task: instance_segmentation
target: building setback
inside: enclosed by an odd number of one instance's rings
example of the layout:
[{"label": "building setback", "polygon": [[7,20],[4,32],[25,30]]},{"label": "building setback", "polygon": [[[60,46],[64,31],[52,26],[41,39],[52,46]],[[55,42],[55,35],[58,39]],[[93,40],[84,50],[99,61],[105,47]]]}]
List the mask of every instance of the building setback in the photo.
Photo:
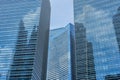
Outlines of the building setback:
[{"label": "building setback", "polygon": [[[49,32],[50,22],[50,4],[49,0],[42,0],[40,5],[40,16],[37,17],[40,17],[37,22],[38,22],[39,26],[35,26],[34,27],[31,33],[30,38],[29,37],[29,33],[27,32],[31,32],[29,30],[27,31],[26,27],[23,21],[24,20],[21,20],[19,25],[18,36],[17,38],[15,52],[12,65],[11,66],[11,70],[9,72],[8,80],[46,80],[47,68],[47,63],[48,47]],[[30,25],[32,28],[33,26],[33,25],[27,24]],[[36,13],[35,15],[37,15]]]},{"label": "building setback", "polygon": [[71,59],[72,55],[71,57],[72,52],[73,48],[72,50],[72,45],[71,41],[72,41],[71,39],[75,40],[74,39],[73,37],[75,36],[71,36],[71,35],[75,34],[71,32],[74,32],[74,27],[71,23],[69,24],[65,27],[51,30],[50,33],[49,48],[48,64],[47,76],[47,80],[72,80],[71,77]]}]

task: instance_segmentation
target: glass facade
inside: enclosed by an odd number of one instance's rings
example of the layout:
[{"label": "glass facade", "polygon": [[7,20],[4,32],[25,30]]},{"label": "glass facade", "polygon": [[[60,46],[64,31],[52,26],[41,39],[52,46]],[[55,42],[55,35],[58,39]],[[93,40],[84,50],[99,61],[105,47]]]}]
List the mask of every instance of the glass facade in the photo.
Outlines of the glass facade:
[{"label": "glass facade", "polygon": [[75,72],[72,72],[77,74],[72,76],[73,80],[81,80],[79,79],[84,80],[96,80],[96,76],[94,64],[93,50],[93,46],[91,42],[89,42],[86,38],[86,30],[83,24],[81,23],[75,23],[75,57],[73,59],[75,58],[75,64],[73,65],[75,65],[74,69],[75,67]]},{"label": "glass facade", "polygon": [[71,24],[69,24],[65,27],[56,29],[50,31],[50,34],[49,47],[48,63],[47,78],[47,80],[71,80],[71,53],[72,55],[71,48],[72,50],[71,44],[72,46],[71,42],[72,36],[70,35],[74,33],[71,32],[72,27],[73,28],[75,27]]},{"label": "glass facade", "polygon": [[[119,37],[120,29],[119,31],[120,23],[120,4],[120,0],[79,0],[74,0],[74,13],[75,31],[75,41],[76,45],[75,50],[76,50],[75,55],[75,65],[74,69],[75,69],[73,77],[75,78],[72,80],[119,80],[119,78],[120,77],[116,76],[120,74],[120,35]],[[88,54],[85,59],[86,51],[90,52]],[[85,68],[83,64],[83,66],[80,65],[85,63],[86,69],[83,68]],[[78,23],[80,25],[80,24],[82,25],[77,28]],[[76,32],[80,29],[81,33]],[[81,26],[82,26],[85,28],[80,28]],[[87,47],[84,45],[88,45]],[[115,76],[117,77],[115,79]],[[88,47],[89,45],[89,49]],[[91,58],[90,56],[91,54]],[[88,58],[89,56],[89,60]],[[81,59],[83,60],[80,60]],[[89,78],[90,77],[92,78]]]},{"label": "glass facade", "polygon": [[[49,0],[5,0],[0,2],[0,18],[1,16],[0,23],[0,80],[32,80],[45,80],[46,76],[47,54],[48,41],[49,31],[50,13],[50,5]],[[44,34],[45,36],[45,37],[43,36]],[[40,49],[37,48],[41,47],[40,48]],[[42,58],[43,56],[44,58],[44,59]],[[39,63],[37,62],[38,60],[39,62]],[[40,39],[41,36],[41,41]]]},{"label": "glass facade", "polygon": [[24,80],[22,79],[26,80],[30,80],[32,76],[33,65],[34,57],[36,50],[37,34],[37,30],[35,25],[34,28],[32,32],[31,33],[30,39],[27,44],[27,40],[28,40],[27,38],[28,34],[27,36],[27,31],[25,29],[23,21],[20,21],[18,35],[16,43],[15,52],[13,60],[11,67],[10,74],[9,72],[10,76],[9,74],[9,80],[14,80],[12,79],[16,80],[20,79],[18,80]]},{"label": "glass facade", "polygon": [[6,80],[9,72],[11,61],[12,63],[13,54],[13,50],[12,49],[7,47],[1,46],[0,49],[0,80]]}]

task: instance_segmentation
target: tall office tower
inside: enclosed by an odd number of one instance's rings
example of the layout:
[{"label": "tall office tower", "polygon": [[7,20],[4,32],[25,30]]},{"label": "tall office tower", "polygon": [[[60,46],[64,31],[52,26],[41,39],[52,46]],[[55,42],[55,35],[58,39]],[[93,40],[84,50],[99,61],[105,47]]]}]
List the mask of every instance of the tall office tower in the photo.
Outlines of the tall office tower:
[{"label": "tall office tower", "polygon": [[[1,16],[0,23],[0,46],[5,46],[5,48],[7,47],[13,50],[15,50],[11,53],[9,50],[6,54],[13,54],[13,60],[11,66],[9,65],[10,70],[8,70],[9,72],[8,76],[8,80],[46,80],[47,61],[48,42],[49,34],[50,16],[50,4],[49,0],[5,0],[0,3],[0,18]],[[38,25],[38,27],[33,29],[34,24],[35,25]],[[1,71],[4,69],[0,68],[0,72]],[[2,77],[3,74],[4,73],[0,73]],[[0,58],[2,57],[0,54]],[[12,60],[12,56],[10,59]],[[8,59],[6,58],[5,58],[6,60]],[[2,63],[1,61],[0,64]],[[18,25],[19,23],[19,27]],[[6,74],[5,72],[4,74]],[[4,80],[3,78],[2,80]]]},{"label": "tall office tower", "polygon": [[13,62],[10,72],[10,78],[9,76],[10,80],[12,80],[14,76],[15,77],[17,78],[15,79],[25,79],[30,80],[32,75],[33,65],[35,52],[36,52],[37,32],[37,26],[34,26],[34,27],[31,33],[30,40],[28,42],[30,43],[27,43],[27,31],[25,29],[23,21],[21,21],[19,26],[20,26],[18,34],[18,39],[16,45],[15,54],[13,60],[14,58]]},{"label": "tall office tower", "polygon": [[92,43],[87,41],[86,36],[86,30],[83,24],[79,23],[75,23],[75,61],[76,61],[74,65],[75,65],[75,72],[73,73],[77,74],[73,76],[73,80],[81,80],[79,79],[84,80],[96,80],[96,76],[94,64],[94,59],[93,54]]},{"label": "tall office tower", "polygon": [[30,61],[27,54],[28,54],[27,49],[27,31],[25,29],[23,21],[21,20],[19,25],[18,38],[16,43],[16,47],[14,56],[13,61],[10,72],[10,78],[9,76],[10,80],[16,79],[16,80],[21,78],[24,79],[29,79],[27,80],[31,79],[31,76],[32,70],[33,69],[29,68],[29,65],[31,68],[31,65],[33,64],[27,62]]},{"label": "tall office tower", "polygon": [[[84,39],[86,35],[86,39],[88,43],[89,41],[92,46],[90,47],[93,48],[89,51],[93,52],[93,57],[88,57],[92,60],[94,60],[94,65],[90,67],[96,68],[95,69],[96,74],[96,80],[105,80],[105,77],[108,75],[115,75],[120,74],[120,54],[117,40],[118,38],[116,40],[116,32],[120,30],[117,29],[119,28],[114,28],[115,25],[117,25],[116,27],[120,24],[119,23],[118,17],[115,16],[118,11],[116,10],[119,8],[120,0],[114,0],[116,1],[110,0],[74,0],[74,20],[75,24],[77,23],[81,24],[81,23],[83,24],[85,29],[86,29],[86,33],[80,34],[77,34],[77,31],[75,31],[76,36],[79,35],[80,39],[79,44],[80,42],[82,46],[83,45],[81,49],[85,47],[84,45],[85,43]],[[72,80],[81,80],[81,77],[83,76],[80,76],[81,72],[78,72],[82,70],[80,69],[85,67],[81,67],[78,65],[76,66],[79,66],[74,68],[78,68],[75,74],[75,79]],[[82,56],[81,54],[87,51],[87,49],[83,49],[83,52],[82,50],[78,50],[80,51],[78,54],[80,54],[80,58],[82,58]],[[76,64],[79,64],[80,60],[76,60]],[[76,51],[76,59],[78,56],[77,54],[77,50]],[[83,80],[93,80],[92,79],[86,79]],[[82,32],[85,30],[83,29],[80,31]],[[79,38],[76,38],[76,42],[78,39]],[[88,73],[92,75],[93,75],[92,73]],[[89,72],[92,72],[93,71],[90,69],[91,71]],[[81,40],[82,40],[84,41],[82,42]],[[91,58],[95,57],[94,58],[94,59]],[[84,60],[83,63],[85,62]],[[114,22],[114,26],[113,24]],[[84,37],[82,36],[84,35]],[[80,38],[82,38],[83,37],[83,39]],[[86,64],[88,64],[87,62]],[[94,70],[93,72],[94,74]],[[85,74],[84,76],[86,76]],[[76,29],[76,26],[75,27]],[[77,46],[76,48],[77,49]]]},{"label": "tall office tower", "polygon": [[87,49],[86,58],[86,79],[89,80],[96,80],[96,76],[95,67],[94,60],[93,51],[93,47],[91,42],[87,42],[87,47],[86,51]]},{"label": "tall office tower", "polygon": [[47,78],[47,80],[71,80],[71,56],[72,52],[71,51],[73,50],[71,46],[72,45],[71,40],[72,39],[74,38],[71,38],[71,33],[72,35],[74,34],[70,32],[73,32],[70,30],[74,30],[73,28],[75,27],[71,24],[69,24],[65,27],[51,30],[50,33],[49,48],[48,63]]}]

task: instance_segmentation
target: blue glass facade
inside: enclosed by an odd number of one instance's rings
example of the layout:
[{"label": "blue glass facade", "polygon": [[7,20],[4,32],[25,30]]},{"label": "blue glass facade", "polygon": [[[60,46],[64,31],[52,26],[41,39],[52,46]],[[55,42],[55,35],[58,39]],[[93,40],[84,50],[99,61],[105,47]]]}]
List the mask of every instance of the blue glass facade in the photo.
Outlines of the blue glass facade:
[{"label": "blue glass facade", "polygon": [[[5,1],[1,1],[0,6],[0,18],[1,16],[0,23],[0,48],[1,46],[0,53],[0,65],[1,63],[0,73],[1,75],[0,80],[6,80],[7,76],[8,77],[13,59],[14,56],[13,56],[16,50],[16,45],[17,39],[19,28],[19,24],[21,20],[23,20],[25,24],[24,23],[25,27],[25,28],[28,32],[29,33],[28,38],[29,38],[31,32],[34,25],[35,23],[37,26],[39,21],[36,20],[39,20],[35,17],[39,16],[40,12],[40,2],[39,0],[31,1],[33,0],[28,1],[24,0],[17,1],[11,0],[3,0]],[[33,5],[34,4],[36,5]]]},{"label": "blue glass facade", "polygon": [[1,48],[0,46],[0,80],[6,80],[9,72],[11,61],[12,63],[13,54],[13,50],[11,48],[2,46]]},{"label": "blue glass facade", "polygon": [[56,29],[50,31],[50,34],[49,47],[48,63],[47,78],[47,80],[72,80],[71,77],[71,62],[72,46],[71,48],[72,44],[71,42],[72,40],[70,39],[73,39],[71,35],[71,34],[75,34],[70,30],[74,30],[73,28],[75,27],[71,24],[69,24],[65,27]]},{"label": "blue glass facade", "polygon": [[16,43],[15,52],[13,59],[13,63],[12,61],[10,72],[8,76],[9,78],[9,80],[14,80],[12,79],[17,80],[22,80],[22,79],[26,80],[30,80],[32,76],[33,64],[34,60],[34,56],[36,52],[36,47],[37,33],[36,26],[34,26],[34,28],[31,34],[31,36],[29,41],[27,44],[27,31],[25,29],[23,21],[20,21],[18,35]]},{"label": "blue glass facade", "polygon": [[[94,66],[93,66],[95,69],[96,80],[112,80],[114,79],[105,78],[106,77],[110,75],[112,76],[120,74],[120,49],[119,44],[120,40],[119,35],[120,31],[119,28],[120,24],[119,15],[120,0],[74,0],[74,18],[75,24],[77,23],[81,24],[85,27],[86,31],[86,33],[84,33],[88,42],[91,42],[92,46],[94,59],[93,58],[94,64]],[[81,79],[79,74],[77,73],[75,73],[75,76],[76,80],[80,80]],[[81,68],[74,67],[78,70]],[[84,79],[87,80],[94,80],[92,79]],[[120,80],[117,78],[113,78],[117,80]],[[83,53],[83,51],[80,51],[80,53]],[[79,43],[83,44],[82,42]],[[75,62],[79,62],[79,59],[78,61]],[[83,37],[79,38],[82,39],[82,38]],[[85,51],[87,50],[86,48]],[[79,33],[78,35],[80,35]],[[84,73],[86,73],[85,71]]]},{"label": "blue glass facade", "polygon": [[94,62],[93,51],[93,46],[91,42],[86,39],[86,29],[82,23],[75,23],[75,42],[74,40],[75,44],[75,55],[73,59],[76,59],[74,60],[75,62],[75,63],[71,65],[75,65],[72,67],[76,70],[73,70],[73,74],[72,79],[75,80],[80,80],[78,79],[87,80],[96,80],[96,74],[95,69],[94,65],[95,66]]},{"label": "blue glass facade", "polygon": [[[6,78],[9,80],[45,80],[46,76],[47,55],[48,41],[49,31],[50,13],[50,4],[49,0],[5,0],[0,2],[0,18],[1,16],[0,23],[0,80],[6,80]],[[44,34],[45,36],[45,37],[43,36]]]}]

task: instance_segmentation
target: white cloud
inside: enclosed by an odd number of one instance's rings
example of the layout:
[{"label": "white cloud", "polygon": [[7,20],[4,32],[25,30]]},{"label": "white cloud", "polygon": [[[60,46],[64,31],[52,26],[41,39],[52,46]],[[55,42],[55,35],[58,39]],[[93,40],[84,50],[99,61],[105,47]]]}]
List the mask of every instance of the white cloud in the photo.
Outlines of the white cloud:
[{"label": "white cloud", "polygon": [[[101,10],[103,9],[98,10],[90,5],[85,5],[83,9],[83,13],[79,15],[76,16],[76,18],[75,22],[79,22],[83,23],[87,30],[87,34],[90,35],[99,41],[100,40],[101,40],[100,36],[101,38],[101,35],[103,40],[105,37],[106,39],[108,35],[112,33],[113,35],[114,33],[114,28],[112,22],[112,17],[109,17],[109,15],[110,15],[108,11]],[[103,37],[104,35],[104,38]]]},{"label": "white cloud", "polygon": [[[90,5],[85,5],[83,8],[83,13],[79,15],[75,16],[75,22],[79,22],[83,23],[87,20],[91,19],[95,19],[100,20],[99,18],[108,16],[110,14],[108,12],[101,10],[97,10],[93,7]],[[103,21],[102,19],[101,21]],[[87,19],[86,20],[86,18],[87,18]],[[107,19],[108,19],[108,18],[107,17]],[[109,20],[110,20],[110,19],[109,18]]]},{"label": "white cloud", "polygon": [[100,48],[110,48],[114,51],[112,52],[118,52],[118,48],[116,39],[115,35],[114,26],[112,20],[112,15],[111,17],[110,12],[102,9],[99,9],[99,10],[94,7],[90,5],[85,5],[83,9],[83,13],[79,15],[76,16],[76,21],[74,22],[79,22],[83,23],[86,29],[87,37],[88,40],[93,43],[93,45],[94,49],[102,47]]},{"label": "white cloud", "polygon": [[[112,70],[110,68],[112,67],[109,67],[113,65],[109,64],[118,60],[119,61],[119,58],[120,56],[118,52],[119,52],[118,43],[117,45],[116,37],[114,29],[114,26],[112,21],[111,10],[110,12],[108,8],[107,10],[105,9],[100,9],[100,6],[99,9],[96,8],[90,5],[85,5],[83,9],[83,11],[79,11],[84,13],[80,14],[79,12],[77,16],[75,16],[76,21],[74,22],[79,22],[83,23],[86,29],[87,36],[87,40],[91,42],[92,42],[94,51],[94,56],[97,56],[95,57],[94,57],[96,71],[96,75],[98,80],[100,80],[98,79],[102,77],[109,74],[104,73],[101,77],[98,76],[100,76],[99,71],[101,71],[97,69],[100,69],[104,71],[108,72],[108,70]],[[105,65],[105,68],[100,68],[101,66],[97,63],[99,63],[103,64],[102,63],[106,62],[106,59],[109,65]],[[111,59],[115,57],[117,59],[113,60]],[[115,64],[120,64],[119,62],[115,62],[117,63]],[[100,58],[100,59],[98,58],[99,56]],[[112,72],[111,74],[113,74]],[[106,57],[107,56],[109,57]]]},{"label": "white cloud", "polygon": [[29,29],[31,26],[38,25],[39,21],[40,13],[40,7],[37,7],[35,11],[32,10],[25,15],[24,14],[23,20],[27,29]]}]

